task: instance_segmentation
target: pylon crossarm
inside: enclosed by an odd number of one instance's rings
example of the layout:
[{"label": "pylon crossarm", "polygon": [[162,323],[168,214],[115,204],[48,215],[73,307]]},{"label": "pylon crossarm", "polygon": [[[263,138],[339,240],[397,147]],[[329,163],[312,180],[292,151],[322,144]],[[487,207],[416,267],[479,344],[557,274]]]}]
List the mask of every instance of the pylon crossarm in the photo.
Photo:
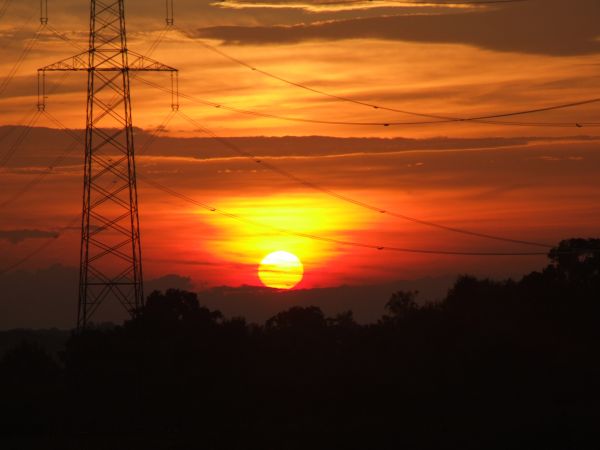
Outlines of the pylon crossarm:
[{"label": "pylon crossarm", "polygon": [[103,51],[102,49],[96,49],[95,54],[99,55],[107,53],[111,55],[106,57],[95,63],[92,68],[89,64],[89,51],[83,52],[38,69],[39,72],[54,71],[87,71],[91,70],[100,71],[112,71],[121,72],[125,70],[134,71],[158,71],[177,72],[179,70],[133,51],[126,51],[131,59],[128,67],[123,67],[120,62],[114,60],[123,53],[117,49],[108,49]]},{"label": "pylon crossarm", "polygon": [[89,63],[88,58],[89,53],[90,52],[86,51],[38,69],[38,72],[55,71],[87,71],[89,67]]},{"label": "pylon crossarm", "polygon": [[153,59],[130,50],[129,49],[128,54],[130,58],[129,66],[129,70],[134,71],[159,71],[178,72],[178,70],[172,67],[162,63]]}]

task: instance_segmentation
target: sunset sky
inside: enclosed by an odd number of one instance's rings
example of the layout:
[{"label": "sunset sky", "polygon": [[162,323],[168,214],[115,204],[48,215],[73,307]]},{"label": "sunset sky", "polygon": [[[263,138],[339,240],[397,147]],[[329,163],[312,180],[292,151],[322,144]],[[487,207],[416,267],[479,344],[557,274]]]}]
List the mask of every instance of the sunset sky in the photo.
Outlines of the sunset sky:
[{"label": "sunset sky", "polygon": [[[326,239],[376,246],[452,252],[546,252],[541,248],[479,238],[419,224],[340,200],[331,192],[391,212],[460,229],[553,245],[563,238],[597,236],[600,223],[600,102],[538,113],[493,119],[517,124],[463,122],[416,124],[436,119],[390,111],[386,107],[430,116],[473,118],[600,99],[600,3],[596,0],[534,0],[501,4],[416,3],[396,1],[175,0],[175,26],[165,29],[164,0],[127,0],[128,48],[179,69],[180,112],[171,115],[170,79],[167,74],[142,74],[132,81],[142,236],[145,278],[152,279],[171,274],[190,278],[192,287],[260,285],[256,267],[266,255],[279,249],[295,254],[304,263],[304,278],[295,289],[370,284],[468,272],[486,276],[516,276],[545,265],[545,256],[455,256],[402,252],[336,244]],[[83,151],[50,117],[79,133],[85,126],[85,73],[49,74],[47,114],[42,114],[25,141],[4,164],[0,192],[0,272],[36,251],[18,270],[42,270],[56,264],[78,267]],[[37,69],[87,49],[89,1],[49,0],[49,26],[32,42],[39,27],[39,1],[0,1],[0,72],[4,78],[16,68],[15,78],[0,85],[0,136],[25,123],[37,108]],[[210,207],[235,215],[236,219],[158,191],[147,179],[153,180]],[[0,142],[0,162],[11,151],[20,132],[13,131]],[[311,234],[327,240],[308,239],[297,234]],[[151,140],[150,135],[160,126],[165,128]],[[213,134],[226,139],[226,143],[210,138]],[[48,239],[55,242],[37,252]],[[17,63],[30,43],[32,49]]]}]

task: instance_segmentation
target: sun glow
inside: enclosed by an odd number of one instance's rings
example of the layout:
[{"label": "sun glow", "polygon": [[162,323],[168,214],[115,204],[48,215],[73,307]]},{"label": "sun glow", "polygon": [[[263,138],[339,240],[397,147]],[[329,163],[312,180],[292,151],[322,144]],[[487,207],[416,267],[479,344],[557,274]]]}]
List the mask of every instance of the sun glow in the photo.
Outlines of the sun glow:
[{"label": "sun glow", "polygon": [[291,289],[297,285],[303,278],[304,270],[302,263],[296,256],[288,252],[282,251],[276,251],[264,257],[259,266],[258,271],[258,275],[261,281],[265,286],[278,289]]}]

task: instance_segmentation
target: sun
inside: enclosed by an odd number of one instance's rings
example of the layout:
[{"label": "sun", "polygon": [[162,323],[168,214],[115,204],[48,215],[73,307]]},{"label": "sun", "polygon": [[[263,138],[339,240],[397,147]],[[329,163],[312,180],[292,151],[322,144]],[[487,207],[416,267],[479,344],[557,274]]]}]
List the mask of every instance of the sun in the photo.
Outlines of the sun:
[{"label": "sun", "polygon": [[291,253],[284,251],[276,251],[263,258],[258,268],[258,275],[262,283],[267,287],[279,289],[292,289],[302,280],[304,271],[303,265],[297,256]]}]

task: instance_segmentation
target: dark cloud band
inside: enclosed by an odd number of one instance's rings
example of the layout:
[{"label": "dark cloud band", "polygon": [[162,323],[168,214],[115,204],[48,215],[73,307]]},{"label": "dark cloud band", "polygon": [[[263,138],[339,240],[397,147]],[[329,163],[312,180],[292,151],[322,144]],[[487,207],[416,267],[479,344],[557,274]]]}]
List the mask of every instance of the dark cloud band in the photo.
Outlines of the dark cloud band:
[{"label": "dark cloud band", "polygon": [[416,15],[350,19],[288,26],[222,26],[197,29],[196,37],[217,39],[229,44],[291,44],[310,40],[379,39],[431,43],[448,43],[465,44],[498,51],[554,55],[566,55],[585,54],[600,52],[600,27],[596,18],[600,16],[600,3],[592,0],[579,0],[572,2],[549,0],[544,2],[534,1],[516,4],[510,7],[470,12],[429,15]]},{"label": "dark cloud band", "polygon": [[36,230],[22,229],[24,230],[0,230],[0,240],[6,240],[14,244],[19,243],[27,239],[34,239],[57,238],[60,233],[48,231]]}]

